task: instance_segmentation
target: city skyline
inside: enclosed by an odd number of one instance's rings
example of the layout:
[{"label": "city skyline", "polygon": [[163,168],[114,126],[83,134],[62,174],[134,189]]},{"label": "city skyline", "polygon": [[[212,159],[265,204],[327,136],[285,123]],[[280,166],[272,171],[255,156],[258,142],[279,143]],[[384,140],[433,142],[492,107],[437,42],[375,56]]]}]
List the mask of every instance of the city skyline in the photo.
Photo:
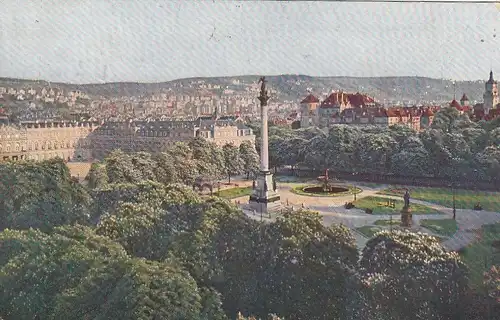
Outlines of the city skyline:
[{"label": "city skyline", "polygon": [[296,74],[323,77],[336,76],[361,77],[415,76],[461,80],[483,80],[492,68],[496,75],[500,73],[499,46],[497,33],[500,29],[500,9],[496,4],[438,4],[295,2],[184,2],[129,1],[126,5],[113,1],[105,2],[87,0],[70,4],[59,1],[6,1],[0,14],[0,38],[3,43],[0,47],[0,77],[6,77],[69,83],[139,82],[144,83],[162,82],[191,77],[225,77],[263,74],[267,75]]}]

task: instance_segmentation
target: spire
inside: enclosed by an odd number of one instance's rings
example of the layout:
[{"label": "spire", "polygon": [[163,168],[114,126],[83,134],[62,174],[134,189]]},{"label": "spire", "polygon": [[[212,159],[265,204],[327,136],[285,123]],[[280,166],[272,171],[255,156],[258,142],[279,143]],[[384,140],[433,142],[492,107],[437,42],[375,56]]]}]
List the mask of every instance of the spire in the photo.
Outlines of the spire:
[{"label": "spire", "polygon": [[493,71],[491,70],[490,72],[490,76],[488,82],[487,80],[486,84],[494,84],[495,82],[493,76]]}]

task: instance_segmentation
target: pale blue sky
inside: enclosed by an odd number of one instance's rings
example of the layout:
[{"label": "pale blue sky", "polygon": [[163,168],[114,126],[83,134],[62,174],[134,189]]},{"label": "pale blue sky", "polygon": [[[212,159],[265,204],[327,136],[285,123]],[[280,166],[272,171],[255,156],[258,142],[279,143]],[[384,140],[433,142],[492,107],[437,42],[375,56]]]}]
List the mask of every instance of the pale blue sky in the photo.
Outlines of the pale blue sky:
[{"label": "pale blue sky", "polygon": [[2,0],[0,8],[0,76],[80,83],[91,83],[122,81],[155,82],[198,76],[219,76],[253,74],[305,74],[315,76],[393,76],[402,75],[475,80],[487,78],[491,67],[500,76],[500,9],[494,4],[404,4],[308,2],[168,1],[133,0]]}]

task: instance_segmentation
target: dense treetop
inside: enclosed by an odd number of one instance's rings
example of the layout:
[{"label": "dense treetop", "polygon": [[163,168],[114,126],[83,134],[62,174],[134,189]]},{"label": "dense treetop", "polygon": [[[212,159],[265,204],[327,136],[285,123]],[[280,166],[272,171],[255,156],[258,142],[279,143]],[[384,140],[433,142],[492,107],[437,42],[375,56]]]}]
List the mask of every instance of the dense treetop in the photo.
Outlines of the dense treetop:
[{"label": "dense treetop", "polygon": [[[191,186],[197,177],[228,178],[237,173],[252,174],[258,167],[258,156],[250,145],[217,147],[200,138],[184,143],[179,143],[160,154],[114,152],[101,163],[93,165],[85,186],[75,183],[61,159],[60,161],[1,163],[0,202],[0,315],[3,319],[212,319],[216,320],[245,319],[242,315],[263,319],[358,319],[362,320],[459,319],[482,319],[498,310],[498,266],[485,275],[484,292],[471,292],[468,281],[468,270],[457,254],[446,252],[435,238],[421,234],[394,231],[377,233],[360,253],[349,229],[341,225],[325,226],[319,214],[305,210],[287,211],[273,222],[265,223],[250,219],[234,204],[216,197],[199,195]],[[473,124],[447,110],[434,127],[419,134],[398,125],[387,129],[338,126],[326,131],[311,129],[293,131],[276,127],[271,128],[271,157],[276,165],[304,165],[316,168],[334,167],[372,172],[402,170],[403,163],[428,175],[449,175],[456,171],[445,170],[451,162],[488,173],[499,163],[495,129],[488,124]],[[426,162],[443,164],[440,170],[434,170]]]}]

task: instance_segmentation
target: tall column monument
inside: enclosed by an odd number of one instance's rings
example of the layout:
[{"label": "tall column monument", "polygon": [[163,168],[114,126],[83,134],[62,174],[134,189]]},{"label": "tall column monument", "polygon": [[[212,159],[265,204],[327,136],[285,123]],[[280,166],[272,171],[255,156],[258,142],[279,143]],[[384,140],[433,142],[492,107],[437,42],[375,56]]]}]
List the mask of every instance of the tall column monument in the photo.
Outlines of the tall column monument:
[{"label": "tall column monument", "polygon": [[267,103],[270,98],[266,89],[266,81],[264,76],[259,81],[261,84],[261,90],[258,98],[261,106],[261,119],[262,123],[261,128],[261,147],[260,172],[255,183],[252,195],[250,196],[249,203],[251,209],[259,213],[270,213],[279,210],[281,206],[280,201],[280,196],[277,191],[276,184],[269,169],[268,140],[268,110]]}]

